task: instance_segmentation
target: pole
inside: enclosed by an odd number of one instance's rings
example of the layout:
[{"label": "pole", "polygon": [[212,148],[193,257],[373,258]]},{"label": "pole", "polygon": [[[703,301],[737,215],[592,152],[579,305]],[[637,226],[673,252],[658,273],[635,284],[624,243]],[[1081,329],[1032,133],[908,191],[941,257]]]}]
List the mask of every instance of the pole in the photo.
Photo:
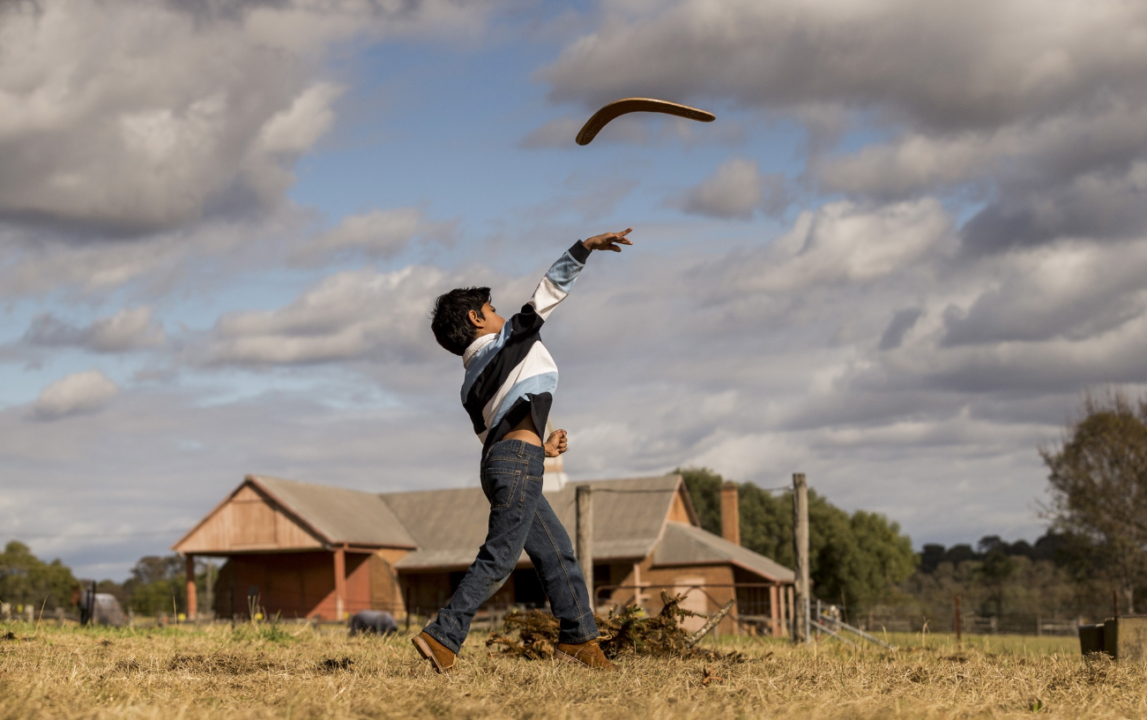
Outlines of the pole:
[{"label": "pole", "polygon": [[812,639],[810,630],[811,620],[809,568],[809,531],[807,483],[805,473],[794,473],[793,478],[794,489],[793,498],[794,520],[795,593],[793,610],[794,624],[793,641],[811,643]]},{"label": "pole", "polygon": [[193,555],[188,554],[185,558],[186,572],[186,600],[187,604],[186,611],[188,621],[194,621],[197,617],[197,591],[195,579],[195,561]]},{"label": "pole", "polygon": [[592,488],[587,485],[578,485],[576,489],[576,552],[578,560],[592,603],[594,602],[593,571],[593,511]]},{"label": "pole", "polygon": [[214,564],[209,558],[206,562],[206,576],[205,599],[206,608],[210,618],[214,620],[214,609],[215,605],[214,590]]}]

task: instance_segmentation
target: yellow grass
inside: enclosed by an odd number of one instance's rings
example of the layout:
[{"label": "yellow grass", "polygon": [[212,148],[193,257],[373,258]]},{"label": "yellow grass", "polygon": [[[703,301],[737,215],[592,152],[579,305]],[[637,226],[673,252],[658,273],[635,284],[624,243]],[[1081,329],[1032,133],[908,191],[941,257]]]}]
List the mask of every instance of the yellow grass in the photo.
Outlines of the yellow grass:
[{"label": "yellow grass", "polygon": [[960,650],[949,636],[900,635],[889,638],[903,647],[894,653],[872,649],[848,650],[829,639],[811,648],[795,648],[781,641],[726,637],[710,646],[743,652],[749,659],[741,663],[631,657],[618,664],[621,672],[610,676],[548,661],[534,662],[489,655],[478,632],[468,642],[454,676],[438,676],[416,655],[407,637],[348,639],[343,631],[292,625],[125,630],[62,628],[16,624],[0,627],[0,636],[10,630],[18,640],[0,640],[0,720],[23,718],[671,718],[783,717],[788,718],[1005,718],[1046,714],[1057,717],[1128,718],[1147,716],[1145,666],[1080,659],[1074,638],[968,638]]}]

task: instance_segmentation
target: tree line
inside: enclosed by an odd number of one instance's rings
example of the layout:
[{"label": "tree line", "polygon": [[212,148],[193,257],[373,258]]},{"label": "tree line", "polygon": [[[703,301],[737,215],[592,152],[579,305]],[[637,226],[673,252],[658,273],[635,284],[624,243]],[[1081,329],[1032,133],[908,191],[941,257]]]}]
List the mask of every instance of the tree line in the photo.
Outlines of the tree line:
[{"label": "tree line", "polygon": [[[73,610],[80,591],[88,589],[93,581],[77,579],[70,568],[57,559],[46,562],[35,556],[27,545],[12,539],[0,554],[0,601],[13,607],[30,605],[52,611],[58,608]],[[187,611],[185,560],[177,555],[165,556],[145,556],[135,563],[129,578],[122,582],[107,579],[96,582],[97,592],[110,594],[117,598],[124,610],[147,616],[166,614],[174,616]],[[197,592],[203,598],[207,585],[206,565],[196,575]]]},{"label": "tree line", "polygon": [[[852,618],[872,612],[934,620],[944,626],[953,615],[955,598],[961,597],[964,610],[976,616],[1014,619],[1019,626],[1030,627],[1042,618],[1095,619],[1136,611],[1136,599],[1147,587],[1147,399],[1133,401],[1123,392],[1111,391],[1102,396],[1088,395],[1058,442],[1038,448],[1048,472],[1048,501],[1041,512],[1049,531],[1032,543],[1022,539],[1009,543],[997,535],[987,535],[974,544],[925,544],[917,554],[896,523],[881,515],[858,510],[849,514],[809,489],[810,571],[815,596],[838,605]],[[750,483],[738,483],[741,545],[792,568],[792,493],[771,494]],[[725,478],[708,468],[680,468],[703,528],[720,535],[720,487]]]}]

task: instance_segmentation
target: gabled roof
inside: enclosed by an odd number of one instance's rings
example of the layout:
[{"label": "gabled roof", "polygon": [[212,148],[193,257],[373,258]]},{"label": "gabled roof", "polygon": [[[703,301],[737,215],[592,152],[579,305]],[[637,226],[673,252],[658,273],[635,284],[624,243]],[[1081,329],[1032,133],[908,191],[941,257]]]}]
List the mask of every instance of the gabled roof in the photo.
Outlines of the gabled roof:
[{"label": "gabled roof", "polygon": [[763,556],[739,545],[734,544],[700,528],[683,523],[670,521],[666,525],[664,536],[656,551],[654,562],[656,566],[691,565],[702,564],[731,563],[764,577],[781,582],[793,582],[795,578],[794,572]]},{"label": "gabled roof", "polygon": [[302,520],[331,544],[347,544],[383,547],[416,547],[404,524],[378,494],[342,488],[295,481],[272,477],[251,475],[246,479],[260,488],[287,510]]},{"label": "gabled roof", "polygon": [[[484,540],[487,530],[488,504],[480,488],[457,489],[383,494],[383,498],[409,530],[418,548],[400,560],[395,567],[405,570],[425,568],[466,567],[473,561],[475,552]],[[647,556],[659,540],[673,500],[683,487],[680,475],[592,482],[594,515],[593,556],[601,560],[641,558]],[[572,538],[576,531],[576,485],[567,485],[562,491],[544,495]]]}]

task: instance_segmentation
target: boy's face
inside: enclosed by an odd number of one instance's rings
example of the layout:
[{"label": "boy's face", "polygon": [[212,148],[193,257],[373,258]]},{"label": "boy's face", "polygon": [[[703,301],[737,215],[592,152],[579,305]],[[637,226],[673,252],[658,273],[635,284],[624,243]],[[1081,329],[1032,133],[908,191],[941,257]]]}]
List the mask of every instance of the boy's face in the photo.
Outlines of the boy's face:
[{"label": "boy's face", "polygon": [[475,327],[475,338],[490,334],[495,334],[501,331],[505,323],[505,319],[498,315],[494,307],[488,302],[483,304],[482,313],[483,317],[478,317],[478,314],[472,310],[468,313],[471,324]]}]

